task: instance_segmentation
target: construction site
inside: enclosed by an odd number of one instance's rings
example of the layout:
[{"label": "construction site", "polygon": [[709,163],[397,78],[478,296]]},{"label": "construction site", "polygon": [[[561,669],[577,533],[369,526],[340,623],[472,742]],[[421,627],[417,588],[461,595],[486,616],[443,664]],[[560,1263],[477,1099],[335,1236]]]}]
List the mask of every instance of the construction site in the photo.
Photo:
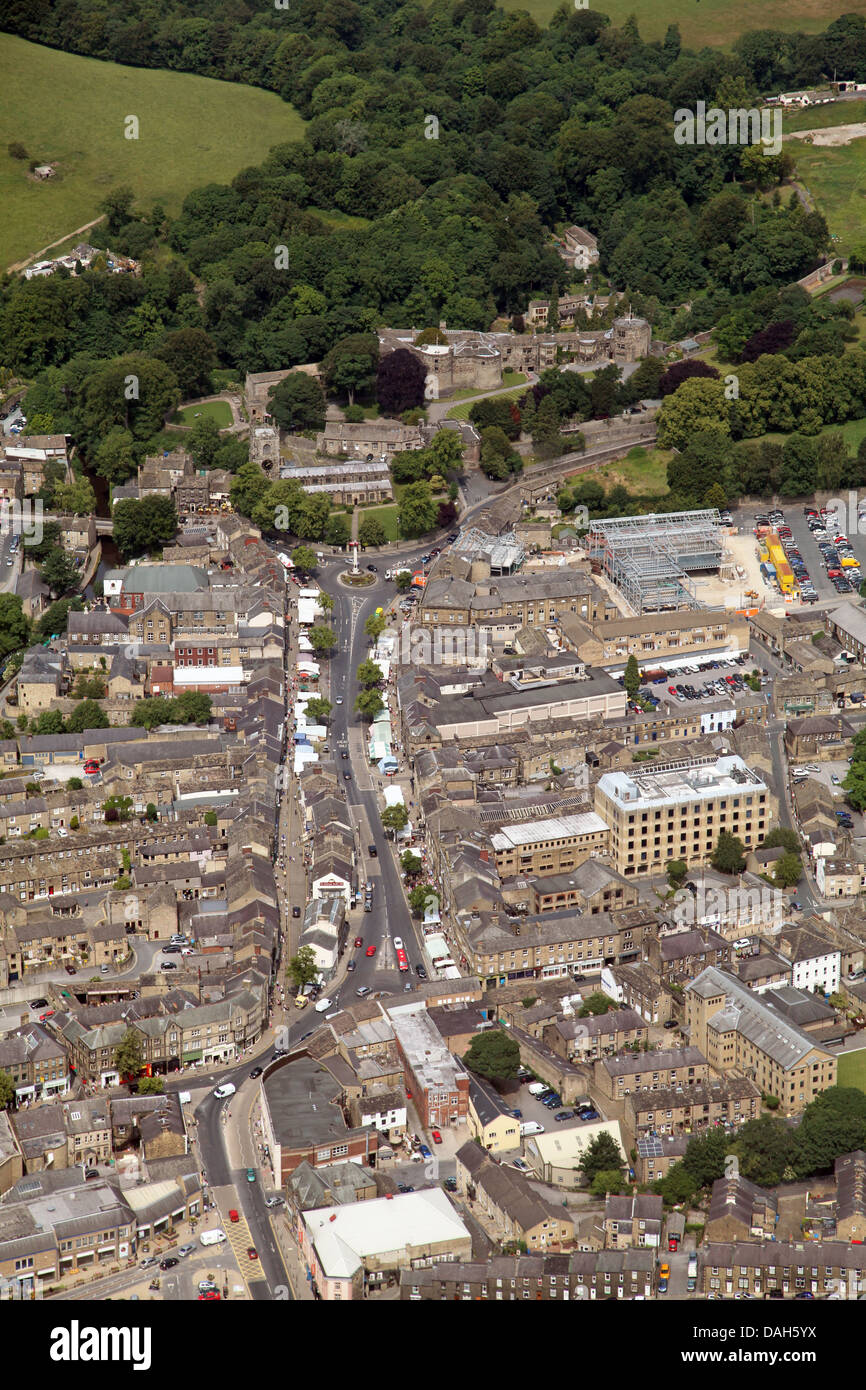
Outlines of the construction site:
[{"label": "construction site", "polygon": [[592,522],[584,542],[594,571],[608,580],[618,602],[634,616],[663,611],[722,607],[750,612],[764,606],[767,597],[752,536],[740,535],[734,527],[723,526],[718,510],[709,508],[703,510],[605,519]]}]

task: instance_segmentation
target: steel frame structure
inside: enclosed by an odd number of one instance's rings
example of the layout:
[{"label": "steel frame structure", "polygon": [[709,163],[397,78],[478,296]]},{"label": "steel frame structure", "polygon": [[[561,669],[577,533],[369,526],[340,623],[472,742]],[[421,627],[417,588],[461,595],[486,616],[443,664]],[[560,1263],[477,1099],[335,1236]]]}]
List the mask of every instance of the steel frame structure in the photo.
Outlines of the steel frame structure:
[{"label": "steel frame structure", "polygon": [[723,549],[718,509],[709,508],[697,511],[602,519],[592,522],[585,542],[590,556],[601,563],[605,574],[622,592],[637,614],[668,609],[699,609],[704,606],[698,598],[688,572],[719,568]]}]

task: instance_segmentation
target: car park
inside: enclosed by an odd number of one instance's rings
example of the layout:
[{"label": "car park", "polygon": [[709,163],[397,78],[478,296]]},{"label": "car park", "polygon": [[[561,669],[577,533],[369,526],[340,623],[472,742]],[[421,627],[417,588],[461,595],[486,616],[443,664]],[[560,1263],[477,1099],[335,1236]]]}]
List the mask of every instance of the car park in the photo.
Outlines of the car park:
[{"label": "car park", "polygon": [[32,1009],[44,1008],[48,1002],[46,998],[37,998],[37,999],[30,1001],[29,1007]]},{"label": "car park", "polygon": [[555,1114],[554,1118],[556,1122],[562,1122],[574,1118],[574,1110],[565,1109]]}]

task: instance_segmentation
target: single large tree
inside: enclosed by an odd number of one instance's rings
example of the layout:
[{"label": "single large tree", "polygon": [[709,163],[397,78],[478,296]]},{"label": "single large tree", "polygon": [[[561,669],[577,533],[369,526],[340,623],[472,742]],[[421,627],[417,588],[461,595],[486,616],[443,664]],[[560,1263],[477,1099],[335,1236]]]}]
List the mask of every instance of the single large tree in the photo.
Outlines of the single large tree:
[{"label": "single large tree", "polygon": [[123,500],[116,505],[112,514],[114,540],[124,555],[132,556],[160,548],[174,539],[178,528],[178,519],[174,500],[169,497],[155,495],[136,500]]},{"label": "single large tree", "polygon": [[376,382],[379,359],[378,337],[375,333],[365,334],[353,334],[338,341],[325,357],[321,365],[321,375],[329,392],[347,396],[350,404],[354,403],[355,393],[371,391]]},{"label": "single large tree", "polygon": [[143,1066],[143,1053],[141,1035],[132,1028],[127,1028],[114,1053],[114,1065],[122,1077],[127,1076],[137,1077]]},{"label": "single large tree", "polygon": [[495,1083],[503,1082],[516,1079],[520,1063],[520,1051],[518,1042],[501,1029],[490,1029],[475,1036],[462,1060],[464,1065],[470,1070]]},{"label": "single large tree", "polygon": [[732,874],[740,873],[744,867],[745,861],[745,848],[742,841],[737,837],[726,831],[721,831],[711,857],[712,866],[720,872]]},{"label": "single large tree", "polygon": [[338,639],[334,630],[324,625],[317,624],[309,629],[308,637],[316,654],[321,655],[327,655],[338,645]]},{"label": "single large tree", "polygon": [[398,349],[384,356],[379,363],[376,382],[376,394],[381,409],[386,415],[397,416],[407,410],[423,406],[425,398],[426,369],[418,357],[407,349]]},{"label": "single large tree", "polygon": [[371,658],[367,658],[357,667],[356,678],[360,684],[366,688],[371,688],[379,686],[383,678],[383,670]]},{"label": "single large tree", "polygon": [[621,1171],[623,1166],[623,1157],[618,1144],[608,1132],[602,1131],[590,1141],[582,1155],[578,1166],[589,1185],[598,1173],[604,1171]]},{"label": "single large tree", "polygon": [[633,701],[640,686],[640,673],[636,655],[632,652],[628,658],[625,669],[624,676],[624,686],[629,699]]},{"label": "single large tree", "polygon": [[269,390],[269,409],[274,421],[280,428],[293,433],[300,433],[308,429],[322,429],[324,425],[326,404],[325,397],[318,379],[303,372],[292,372]]},{"label": "single large tree", "polygon": [[288,965],[288,971],[291,979],[296,989],[300,989],[307,984],[311,984],[317,979],[318,971],[314,950],[309,946],[301,946],[296,955],[291,958]]},{"label": "single large tree", "polygon": [[392,832],[395,836],[400,831],[404,829],[408,822],[408,811],[404,804],[397,804],[384,809],[381,815],[381,822],[386,831]]},{"label": "single large tree", "polygon": [[379,547],[387,543],[387,535],[384,525],[378,517],[372,516],[365,516],[359,524],[358,539],[362,546]]}]

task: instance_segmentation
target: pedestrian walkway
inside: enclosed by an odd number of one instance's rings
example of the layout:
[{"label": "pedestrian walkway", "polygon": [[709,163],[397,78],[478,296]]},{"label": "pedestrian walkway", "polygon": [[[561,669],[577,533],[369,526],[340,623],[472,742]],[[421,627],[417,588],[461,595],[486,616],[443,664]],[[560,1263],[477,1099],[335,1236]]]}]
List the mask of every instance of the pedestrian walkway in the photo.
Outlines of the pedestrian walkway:
[{"label": "pedestrian walkway", "polygon": [[272,1225],[288,1275],[293,1296],[298,1301],[314,1301],[314,1296],[308,1276],[309,1271],[298,1247],[288,1228],[289,1216],[284,1212]]}]

